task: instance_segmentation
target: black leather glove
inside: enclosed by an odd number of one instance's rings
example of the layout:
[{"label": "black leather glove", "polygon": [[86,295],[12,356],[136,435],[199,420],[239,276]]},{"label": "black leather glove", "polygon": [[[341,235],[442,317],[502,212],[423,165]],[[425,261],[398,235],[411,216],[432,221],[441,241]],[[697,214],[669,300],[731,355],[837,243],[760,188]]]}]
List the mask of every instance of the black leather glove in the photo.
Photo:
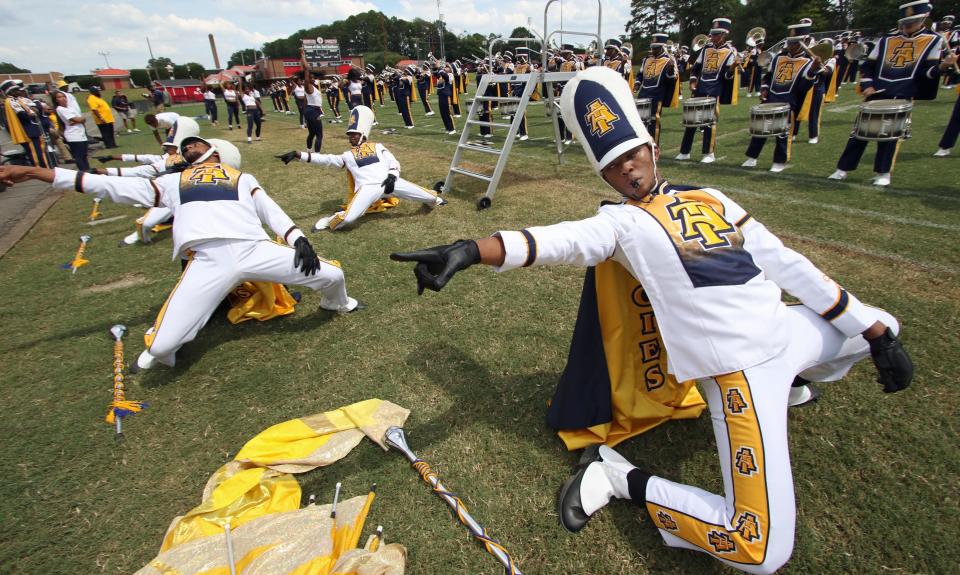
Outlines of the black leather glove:
[{"label": "black leather glove", "polygon": [[395,184],[397,177],[393,174],[389,174],[381,184],[384,189],[383,193],[388,195],[393,193]]},{"label": "black leather glove", "polygon": [[290,151],[283,154],[275,156],[278,160],[279,159],[284,162],[285,165],[296,159],[299,159],[300,153],[296,151]]},{"label": "black leather glove", "polygon": [[884,386],[884,392],[891,393],[904,389],[910,385],[913,375],[913,365],[910,357],[895,334],[888,326],[883,335],[868,341],[871,355],[878,372],[877,382]]},{"label": "black leather glove", "polygon": [[432,247],[412,252],[391,253],[390,258],[395,261],[412,261],[417,262],[414,272],[417,279],[418,295],[422,294],[425,288],[438,292],[446,285],[456,272],[460,271],[481,262],[478,244],[472,240],[460,240],[452,244]]},{"label": "black leather glove", "polygon": [[106,171],[102,168],[88,168],[87,173],[95,175],[106,175]]},{"label": "black leather glove", "polygon": [[101,156],[96,156],[96,158],[99,162],[104,163],[110,162],[114,159],[112,155],[99,155]]},{"label": "black leather glove", "polygon": [[320,268],[320,263],[317,255],[306,237],[302,236],[295,241],[294,245],[295,253],[294,266],[298,268],[306,276],[314,276]]}]

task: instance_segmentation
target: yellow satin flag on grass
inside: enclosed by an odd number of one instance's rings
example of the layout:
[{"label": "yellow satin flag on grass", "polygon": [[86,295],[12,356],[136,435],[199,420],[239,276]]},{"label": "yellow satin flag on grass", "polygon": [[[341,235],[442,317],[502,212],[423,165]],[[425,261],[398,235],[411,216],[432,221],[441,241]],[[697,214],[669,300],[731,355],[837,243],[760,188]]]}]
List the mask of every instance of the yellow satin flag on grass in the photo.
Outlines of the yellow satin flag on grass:
[{"label": "yellow satin flag on grass", "polygon": [[[354,575],[358,573],[374,575],[401,575],[404,571],[406,551],[403,546],[395,543],[382,546],[375,551],[356,548],[369,506],[369,497],[357,496],[340,502],[337,507],[337,535],[333,537],[333,521],[330,516],[331,505],[310,505],[302,509],[270,514],[252,520],[231,530],[235,572],[262,575]],[[199,538],[163,552],[138,571],[135,575],[230,575],[225,538],[222,530],[215,536]],[[348,551],[337,553],[338,546]]]},{"label": "yellow satin flag on grass", "polygon": [[[388,427],[403,425],[410,411],[387,401],[370,399],[335,410],[287,421],[268,428],[247,442],[231,462],[224,465],[211,476],[204,489],[201,504],[182,516],[174,519],[167,531],[157,561],[166,552],[192,542],[223,537],[224,527],[228,519],[232,528],[237,529],[252,521],[275,514],[297,511],[301,500],[301,489],[292,474],[301,473],[334,463],[345,456],[366,436],[384,449],[383,436]],[[342,552],[356,545],[363,522],[350,528],[338,509],[337,544],[333,547]],[[369,510],[369,501],[362,508]]]}]

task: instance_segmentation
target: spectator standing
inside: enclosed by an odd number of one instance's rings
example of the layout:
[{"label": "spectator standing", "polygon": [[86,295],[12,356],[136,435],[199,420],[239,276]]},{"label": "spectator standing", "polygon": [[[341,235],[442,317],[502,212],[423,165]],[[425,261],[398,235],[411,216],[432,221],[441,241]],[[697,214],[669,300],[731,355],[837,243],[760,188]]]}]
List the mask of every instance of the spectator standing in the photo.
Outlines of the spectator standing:
[{"label": "spectator standing", "polygon": [[112,149],[117,148],[114,135],[114,118],[110,107],[101,96],[101,88],[97,86],[91,86],[89,89],[90,94],[87,100],[88,106],[100,131],[104,144],[107,149]]},{"label": "spectator standing", "polygon": [[261,138],[262,109],[260,106],[260,101],[257,95],[257,91],[250,86],[246,85],[242,99],[245,109],[247,125],[247,143],[253,142],[251,137],[255,125],[256,131],[256,140],[260,142]]},{"label": "spectator standing", "polygon": [[136,120],[127,96],[122,93],[116,89],[111,101],[111,106],[117,113],[116,115],[120,117],[127,133],[139,132],[140,130],[136,128]]},{"label": "spectator standing", "polygon": [[57,90],[54,94],[54,101],[56,108],[56,114],[63,128],[63,136],[79,171],[84,172],[89,169],[88,156],[88,141],[84,125],[85,121],[84,117],[70,105],[67,93]]},{"label": "spectator standing", "polygon": [[240,95],[236,89],[236,84],[232,82],[228,81],[221,84],[222,92],[226,104],[228,115],[228,129],[232,130],[234,119],[236,119],[236,123],[238,130],[240,127],[239,113],[240,105]]},{"label": "spectator standing", "polygon": [[150,98],[155,108],[155,112],[161,112],[165,111],[165,93],[163,89],[158,86],[154,86],[151,91]]},{"label": "spectator standing", "polygon": [[204,102],[206,115],[211,122],[213,126],[218,126],[218,111],[216,101],[217,97],[212,88],[208,85],[202,93]]}]

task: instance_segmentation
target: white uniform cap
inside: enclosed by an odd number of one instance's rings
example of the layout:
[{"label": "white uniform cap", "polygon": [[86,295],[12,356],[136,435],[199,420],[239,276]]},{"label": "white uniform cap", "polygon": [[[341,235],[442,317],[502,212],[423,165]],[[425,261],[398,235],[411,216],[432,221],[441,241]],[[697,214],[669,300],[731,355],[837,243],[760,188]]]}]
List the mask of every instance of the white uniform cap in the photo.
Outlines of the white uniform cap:
[{"label": "white uniform cap", "polygon": [[220,139],[206,139],[199,136],[192,136],[183,138],[180,147],[180,152],[183,156],[185,146],[191,142],[196,141],[201,141],[209,145],[211,148],[192,164],[198,164],[202,163],[215,153],[220,157],[220,162],[237,170],[241,169],[241,155],[239,149],[233,144],[227,141]]},{"label": "white uniform cap", "polygon": [[347,128],[346,133],[359,133],[363,138],[368,139],[375,118],[374,114],[370,108],[362,105],[354,107],[350,112],[350,121]]},{"label": "white uniform cap", "polygon": [[572,127],[577,138],[581,143],[592,166],[597,173],[622,154],[638,146],[651,143],[652,139],[637,110],[630,87],[620,74],[606,66],[595,66],[579,72],[564,88],[560,104],[562,116],[568,128]]}]

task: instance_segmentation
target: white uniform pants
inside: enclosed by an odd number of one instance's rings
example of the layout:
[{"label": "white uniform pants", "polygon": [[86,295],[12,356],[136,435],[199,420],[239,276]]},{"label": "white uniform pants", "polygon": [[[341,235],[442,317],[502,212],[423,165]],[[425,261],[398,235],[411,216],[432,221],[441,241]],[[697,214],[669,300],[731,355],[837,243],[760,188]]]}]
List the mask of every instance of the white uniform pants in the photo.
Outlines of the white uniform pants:
[{"label": "white uniform pants", "polygon": [[172,212],[169,208],[163,207],[154,207],[147,210],[145,214],[136,220],[137,229],[140,241],[148,244],[151,240],[151,231],[153,227],[164,222],[171,217]]},{"label": "white uniform pants", "polygon": [[330,222],[329,226],[332,230],[338,227],[350,225],[362,216],[375,201],[393,196],[404,199],[432,205],[436,202],[437,194],[399,177],[395,183],[393,195],[383,195],[383,187],[379,184],[368,184],[361,187],[352,198],[345,211],[338,212]]},{"label": "white uniform pants", "polygon": [[[869,344],[861,337],[848,338],[809,308],[788,305],[792,339],[790,345],[778,356],[760,365],[738,372],[699,381],[709,404],[723,477],[725,496],[652,476],[646,488],[647,508],[666,543],[671,546],[703,551],[738,569],[755,574],[773,573],[789,559],[793,548],[796,512],[787,433],[787,401],[792,382],[797,374],[810,381],[834,381],[843,377],[855,362],[869,355]],[[897,321],[883,310],[877,310],[879,320],[898,332]]]},{"label": "white uniform pants", "polygon": [[181,346],[193,340],[226,295],[244,281],[262,281],[306,286],[322,293],[320,305],[324,309],[336,310],[349,304],[342,270],[335,264],[322,259],[320,270],[314,276],[306,276],[294,267],[294,249],[268,240],[224,240],[208,241],[193,247],[194,252],[182,274],[160,311],[154,325],[148,332],[148,353],[162,363],[173,366],[175,362],[175,354]]}]

